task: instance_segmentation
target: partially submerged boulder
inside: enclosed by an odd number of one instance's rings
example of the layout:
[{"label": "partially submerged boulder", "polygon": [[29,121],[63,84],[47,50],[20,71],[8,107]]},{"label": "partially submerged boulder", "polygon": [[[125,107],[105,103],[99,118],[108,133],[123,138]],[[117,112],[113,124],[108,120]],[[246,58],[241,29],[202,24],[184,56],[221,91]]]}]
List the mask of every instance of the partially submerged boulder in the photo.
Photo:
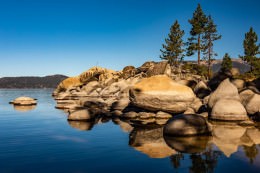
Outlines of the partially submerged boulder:
[{"label": "partially submerged boulder", "polygon": [[248,102],[245,107],[248,113],[248,114],[252,115],[260,112],[260,95],[258,94],[254,94]]},{"label": "partially submerged boulder", "polygon": [[210,118],[215,120],[232,121],[236,121],[247,120],[248,118],[247,113],[244,107],[239,101],[230,99],[221,99],[217,101],[213,107]]},{"label": "partially submerged boulder", "polygon": [[9,103],[15,105],[27,106],[36,105],[37,103],[37,99],[36,99],[29,97],[21,96],[23,97],[19,97]]},{"label": "partially submerged boulder", "polygon": [[93,119],[94,117],[95,119],[95,115],[91,114],[88,110],[89,109],[81,109],[79,110],[75,110],[70,112],[68,118],[68,120],[77,121],[88,121]]},{"label": "partially submerged boulder", "polygon": [[169,136],[192,136],[210,134],[211,132],[211,128],[209,124],[207,122],[205,118],[199,115],[193,114],[189,114],[183,115],[185,114],[181,114],[173,117],[168,121],[164,127],[164,135]]},{"label": "partially submerged boulder", "polygon": [[164,75],[156,75],[158,76],[153,76],[149,78],[143,78],[140,82],[136,83],[130,91],[130,100],[135,106],[151,111],[161,111],[173,113],[181,113],[185,111],[195,99],[195,95],[189,87],[179,84],[175,82],[170,78]]}]

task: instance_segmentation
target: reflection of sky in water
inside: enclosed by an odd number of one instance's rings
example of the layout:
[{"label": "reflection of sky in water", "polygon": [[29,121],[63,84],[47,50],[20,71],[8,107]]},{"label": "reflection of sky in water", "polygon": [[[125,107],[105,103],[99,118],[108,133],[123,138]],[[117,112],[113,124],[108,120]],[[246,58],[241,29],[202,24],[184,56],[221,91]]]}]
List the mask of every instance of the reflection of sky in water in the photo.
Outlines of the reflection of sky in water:
[{"label": "reflection of sky in water", "polygon": [[[212,138],[208,139],[206,147],[198,153],[192,154],[180,154],[173,148],[167,145],[163,137],[161,128],[134,127],[123,121],[117,118],[112,121],[105,119],[99,119],[92,122],[68,122],[66,118],[67,114],[60,110],[54,109],[55,103],[51,96],[52,90],[0,90],[0,172],[38,172],[128,172],[188,172],[192,170],[194,172],[207,172],[212,166],[215,172],[259,172],[260,158],[259,149],[259,145],[256,145],[258,153],[247,154],[246,156],[245,151],[255,151],[254,148],[244,148],[242,145],[250,146],[260,140],[258,129],[250,128],[250,131],[241,127],[225,125],[217,125]],[[32,110],[25,112],[16,111],[8,102],[21,95],[26,95],[38,99],[38,105]],[[253,164],[250,163],[250,157],[253,158]],[[179,143],[180,147],[185,145]],[[195,139],[193,144],[197,144]]]}]

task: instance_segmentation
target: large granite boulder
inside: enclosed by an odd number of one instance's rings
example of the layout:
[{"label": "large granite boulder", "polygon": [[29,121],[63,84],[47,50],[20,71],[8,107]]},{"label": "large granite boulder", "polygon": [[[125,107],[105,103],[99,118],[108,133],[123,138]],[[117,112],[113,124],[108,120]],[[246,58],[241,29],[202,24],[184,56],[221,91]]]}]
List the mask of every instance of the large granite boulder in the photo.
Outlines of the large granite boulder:
[{"label": "large granite boulder", "polygon": [[244,107],[240,102],[236,100],[226,99],[221,99],[217,101],[213,107],[211,114],[211,119],[217,120],[230,121],[236,121],[247,120],[248,118],[247,113]]},{"label": "large granite boulder", "polygon": [[170,78],[164,75],[156,75],[158,76],[153,76],[149,78],[143,78],[140,82],[136,83],[130,91],[130,101],[136,106],[147,110],[154,111],[163,111],[173,113],[181,113],[185,111],[195,99],[195,95],[189,87],[179,84],[175,82]]},{"label": "large granite boulder", "polygon": [[220,83],[220,84],[214,92],[210,95],[208,103],[209,107],[212,108],[216,102],[220,99],[224,99],[240,100],[239,94],[238,93],[238,89],[231,83],[229,79],[225,79],[224,81]]},{"label": "large granite boulder", "polygon": [[245,107],[248,114],[252,115],[260,112],[260,95],[258,94],[254,94],[248,102]]},{"label": "large granite boulder", "polygon": [[76,87],[82,85],[82,84],[79,77],[75,76],[77,77],[70,77],[65,79],[61,82],[60,83],[57,87],[56,91],[57,93],[66,91],[68,89],[72,87]]},{"label": "large granite boulder", "polygon": [[198,83],[197,84],[194,89],[194,93],[198,96],[197,97],[202,99],[203,98],[207,96],[211,93],[211,91],[206,84],[202,81],[201,81]]},{"label": "large granite boulder", "polygon": [[181,114],[175,116],[168,121],[164,127],[164,135],[169,136],[194,136],[199,135],[210,134],[211,130],[211,128],[209,124],[207,122],[205,118],[199,115],[193,114],[189,114],[183,115],[185,114]]},{"label": "large granite boulder", "polygon": [[29,97],[26,97],[22,96],[24,97],[19,97],[9,103],[15,105],[28,106],[35,105],[37,104],[37,100],[33,98]]}]

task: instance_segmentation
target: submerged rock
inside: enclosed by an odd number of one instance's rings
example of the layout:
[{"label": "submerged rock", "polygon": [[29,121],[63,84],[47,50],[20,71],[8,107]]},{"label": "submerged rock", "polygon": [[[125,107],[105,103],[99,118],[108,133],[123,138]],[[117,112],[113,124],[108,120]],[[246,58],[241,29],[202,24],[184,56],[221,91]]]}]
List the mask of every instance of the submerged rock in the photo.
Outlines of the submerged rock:
[{"label": "submerged rock", "polygon": [[177,83],[168,77],[163,75],[159,75],[148,78],[143,78],[140,82],[136,83],[130,91],[130,99],[133,104],[138,107],[151,111],[162,111],[174,113],[182,113],[188,108],[195,98],[195,95],[192,90],[188,87]]},{"label": "submerged rock", "polygon": [[164,135],[173,136],[194,136],[199,135],[210,134],[211,130],[212,130],[205,118],[199,115],[194,114],[190,114],[184,115],[185,114],[181,114],[175,116],[168,121],[164,127]]},{"label": "submerged rock", "polygon": [[10,103],[14,105],[29,106],[38,104],[37,103],[36,99],[37,101],[37,99],[32,98],[28,97],[26,97],[22,96],[24,97],[19,97],[12,101]]}]

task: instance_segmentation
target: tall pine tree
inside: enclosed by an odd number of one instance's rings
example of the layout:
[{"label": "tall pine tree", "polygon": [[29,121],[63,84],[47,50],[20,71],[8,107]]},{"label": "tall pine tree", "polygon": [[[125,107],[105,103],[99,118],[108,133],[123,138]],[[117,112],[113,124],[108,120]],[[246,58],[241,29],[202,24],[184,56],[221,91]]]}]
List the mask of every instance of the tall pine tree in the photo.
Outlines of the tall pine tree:
[{"label": "tall pine tree", "polygon": [[249,31],[245,34],[245,38],[243,43],[244,51],[244,56],[240,56],[241,59],[249,63],[251,67],[251,71],[253,71],[254,64],[257,60],[256,54],[257,56],[260,52],[259,50],[260,46],[260,45],[257,45],[258,37],[256,33],[254,31],[252,27],[251,27]]},{"label": "tall pine tree", "polygon": [[174,24],[171,27],[169,35],[168,33],[168,38],[165,39],[165,44],[161,45],[163,46],[163,49],[159,50],[163,53],[162,54],[160,57],[162,59],[167,60],[170,64],[172,66],[177,64],[178,62],[183,60],[184,54],[183,55],[184,49],[183,50],[184,43],[182,39],[182,38],[184,34],[184,30],[181,30],[178,21],[176,20]]},{"label": "tall pine tree", "polygon": [[197,8],[193,14],[192,20],[191,18],[189,21],[189,22],[192,26],[190,33],[191,36],[188,40],[187,56],[191,56],[194,55],[195,52],[198,52],[198,64],[200,64],[200,60],[201,58],[200,56],[201,50],[204,50],[203,46],[201,44],[201,38],[204,33],[205,33],[205,29],[207,22],[207,18],[202,9],[199,3],[197,7]]},{"label": "tall pine tree", "polygon": [[226,53],[223,58],[221,66],[221,71],[224,72],[230,71],[232,68],[232,61],[228,53]]},{"label": "tall pine tree", "polygon": [[205,27],[205,32],[202,38],[203,38],[203,44],[204,50],[203,55],[204,53],[204,58],[207,62],[208,66],[208,77],[210,77],[210,73],[211,63],[215,55],[216,57],[217,55],[213,49],[214,41],[219,40],[221,37],[222,36],[218,34],[217,29],[217,25],[215,25],[213,19],[209,15],[207,23]]}]

